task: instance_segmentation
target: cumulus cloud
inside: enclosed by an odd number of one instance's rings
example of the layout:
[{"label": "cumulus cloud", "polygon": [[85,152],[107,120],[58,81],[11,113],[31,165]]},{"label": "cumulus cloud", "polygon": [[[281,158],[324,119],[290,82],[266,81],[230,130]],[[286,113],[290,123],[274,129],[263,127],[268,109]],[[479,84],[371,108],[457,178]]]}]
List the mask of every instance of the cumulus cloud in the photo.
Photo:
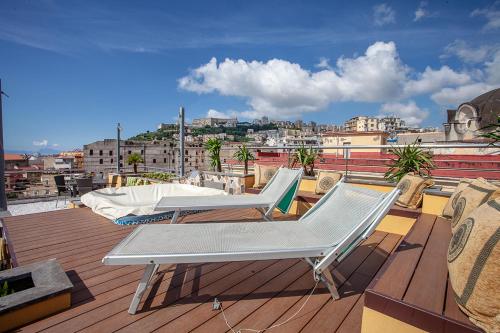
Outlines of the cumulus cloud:
[{"label": "cumulus cloud", "polygon": [[419,107],[412,99],[406,103],[395,102],[387,103],[383,104],[380,109],[380,115],[383,116],[390,115],[394,115],[399,117],[405,120],[406,124],[411,127],[418,127],[422,122],[427,117],[429,113],[427,109],[423,109]]},{"label": "cumulus cloud", "polygon": [[480,9],[476,9],[470,13],[470,17],[484,17],[487,22],[483,29],[488,30],[495,30],[500,28],[500,1],[497,1],[489,7]]},{"label": "cumulus cloud", "polygon": [[373,8],[373,21],[376,26],[381,26],[396,22],[395,15],[395,11],[390,6],[385,3],[380,3],[382,4],[375,5]]},{"label": "cumulus cloud", "polygon": [[218,111],[214,109],[209,109],[207,113],[206,117],[211,118],[215,118],[226,119],[233,118],[237,117],[237,113],[235,112],[226,113]]},{"label": "cumulus cloud", "polygon": [[472,46],[463,40],[459,40],[459,39],[449,44],[445,47],[444,52],[441,56],[442,60],[443,59],[454,56],[467,63],[480,63],[491,57],[495,52],[495,51],[500,49],[499,45],[486,44],[477,46]]},{"label": "cumulus cloud", "polygon": [[298,64],[278,59],[273,59],[266,62],[227,59],[218,63],[214,57],[207,63],[191,71],[187,76],[180,78],[178,82],[181,89],[198,93],[217,93],[224,96],[234,96],[243,97],[249,105],[249,110],[237,114],[246,118],[256,118],[267,116],[276,119],[299,118],[303,113],[321,111],[331,103],[340,101],[389,103],[407,99],[418,95],[435,93],[444,88],[453,88],[472,83],[473,80],[469,74],[457,72],[447,66],[437,69],[427,68],[421,73],[416,73],[402,62],[393,42],[376,42],[367,48],[365,54],[355,57],[340,57],[332,68],[310,71],[303,68]]},{"label": "cumulus cloud", "polygon": [[46,147],[48,144],[48,140],[46,139],[44,139],[39,141],[35,140],[33,141],[33,145],[35,146]]},{"label": "cumulus cloud", "polygon": [[431,95],[431,99],[437,103],[441,105],[445,105],[456,106],[463,102],[469,101],[474,98],[481,94],[493,89],[497,87],[484,83],[474,83],[462,86],[453,88],[444,88],[438,92]]},{"label": "cumulus cloud", "polygon": [[322,57],[318,60],[320,61],[316,64],[315,65],[316,68],[323,69],[331,69],[331,67],[329,63],[330,59],[328,58]]}]

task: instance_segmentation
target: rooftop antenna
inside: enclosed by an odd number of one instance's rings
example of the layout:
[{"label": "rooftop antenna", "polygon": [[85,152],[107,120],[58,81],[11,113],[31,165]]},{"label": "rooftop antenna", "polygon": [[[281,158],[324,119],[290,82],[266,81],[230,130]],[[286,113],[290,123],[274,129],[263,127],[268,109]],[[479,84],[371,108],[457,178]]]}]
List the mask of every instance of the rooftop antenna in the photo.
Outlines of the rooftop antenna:
[{"label": "rooftop antenna", "polygon": [[181,106],[179,110],[179,135],[180,151],[179,176],[183,178],[185,170],[184,161],[184,138],[185,132],[184,134],[185,126],[185,114],[184,107]]},{"label": "rooftop antenna", "polygon": [[6,97],[10,97],[2,91],[1,78],[0,80],[0,211],[7,211],[7,205],[5,189],[5,158],[4,154],[3,131],[3,119],[2,100],[2,96],[5,95]]}]

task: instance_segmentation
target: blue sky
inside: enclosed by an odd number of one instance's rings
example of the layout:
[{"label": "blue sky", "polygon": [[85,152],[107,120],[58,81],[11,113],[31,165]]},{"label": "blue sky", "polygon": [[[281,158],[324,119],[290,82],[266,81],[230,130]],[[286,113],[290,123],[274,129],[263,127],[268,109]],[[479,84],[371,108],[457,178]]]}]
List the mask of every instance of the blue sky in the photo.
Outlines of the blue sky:
[{"label": "blue sky", "polygon": [[375,115],[397,114],[416,126],[438,126],[443,123],[445,110],[500,85],[500,2],[484,1],[183,1],[0,1],[0,75],[4,90],[11,98],[4,98],[4,138],[6,149],[80,148],[83,144],[114,136],[116,122],[122,122],[125,137],[153,128],[160,122],[172,122],[181,104],[185,106],[188,119],[207,115],[236,116],[243,120],[266,115],[272,118],[314,120],[321,123],[340,123],[357,114]]}]

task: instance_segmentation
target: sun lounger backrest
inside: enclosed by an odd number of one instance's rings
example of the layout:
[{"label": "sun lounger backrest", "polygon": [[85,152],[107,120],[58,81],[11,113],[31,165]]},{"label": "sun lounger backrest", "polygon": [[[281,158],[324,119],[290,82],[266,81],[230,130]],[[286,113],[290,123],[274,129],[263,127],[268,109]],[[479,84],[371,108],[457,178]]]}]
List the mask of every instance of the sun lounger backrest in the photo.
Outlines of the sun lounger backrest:
[{"label": "sun lounger backrest", "polygon": [[276,208],[280,209],[284,213],[288,212],[299,186],[302,173],[302,169],[296,169],[280,168],[267,184],[265,188],[261,191],[260,195],[271,199],[276,202]]},{"label": "sun lounger backrest", "polygon": [[303,216],[300,221],[307,224],[308,228],[321,237],[331,240],[332,246],[336,244],[364,221],[383,200],[387,194],[385,193],[359,187],[349,184],[340,181],[337,186],[331,191],[326,194],[324,198],[313,207],[311,212]]}]

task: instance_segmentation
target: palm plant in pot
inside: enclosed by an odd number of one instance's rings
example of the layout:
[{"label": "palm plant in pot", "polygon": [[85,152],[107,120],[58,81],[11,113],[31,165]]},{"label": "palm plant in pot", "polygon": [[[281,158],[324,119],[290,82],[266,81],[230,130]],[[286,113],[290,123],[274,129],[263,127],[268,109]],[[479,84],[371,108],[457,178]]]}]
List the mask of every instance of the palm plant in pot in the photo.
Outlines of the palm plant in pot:
[{"label": "palm plant in pot", "polygon": [[239,150],[235,152],[234,157],[236,159],[240,162],[244,162],[244,174],[247,175],[248,173],[248,162],[255,159],[254,155],[250,151],[245,144],[244,144],[237,149]]},{"label": "palm plant in pot", "polygon": [[134,154],[130,154],[127,159],[128,164],[132,164],[133,165],[134,173],[137,174],[137,165],[140,163],[144,163],[144,161],[141,155],[137,153],[132,153]]},{"label": "palm plant in pot", "polygon": [[222,146],[222,142],[220,139],[216,138],[211,138],[205,143],[205,147],[209,153],[210,162],[213,169],[218,172],[222,172],[220,157],[220,151]]},{"label": "palm plant in pot", "polygon": [[303,144],[298,148],[297,148],[293,156],[293,160],[292,167],[295,167],[297,163],[302,166],[304,171],[304,175],[309,176],[315,176],[314,169],[314,165],[315,161],[318,156],[317,151],[312,148],[312,146],[307,149]]},{"label": "palm plant in pot", "polygon": [[432,160],[432,153],[421,148],[419,143],[415,142],[403,147],[393,148],[393,154],[397,156],[391,159],[388,170],[383,177],[392,182],[399,182],[406,174],[411,173],[426,177],[430,177],[431,171],[435,166]]}]

